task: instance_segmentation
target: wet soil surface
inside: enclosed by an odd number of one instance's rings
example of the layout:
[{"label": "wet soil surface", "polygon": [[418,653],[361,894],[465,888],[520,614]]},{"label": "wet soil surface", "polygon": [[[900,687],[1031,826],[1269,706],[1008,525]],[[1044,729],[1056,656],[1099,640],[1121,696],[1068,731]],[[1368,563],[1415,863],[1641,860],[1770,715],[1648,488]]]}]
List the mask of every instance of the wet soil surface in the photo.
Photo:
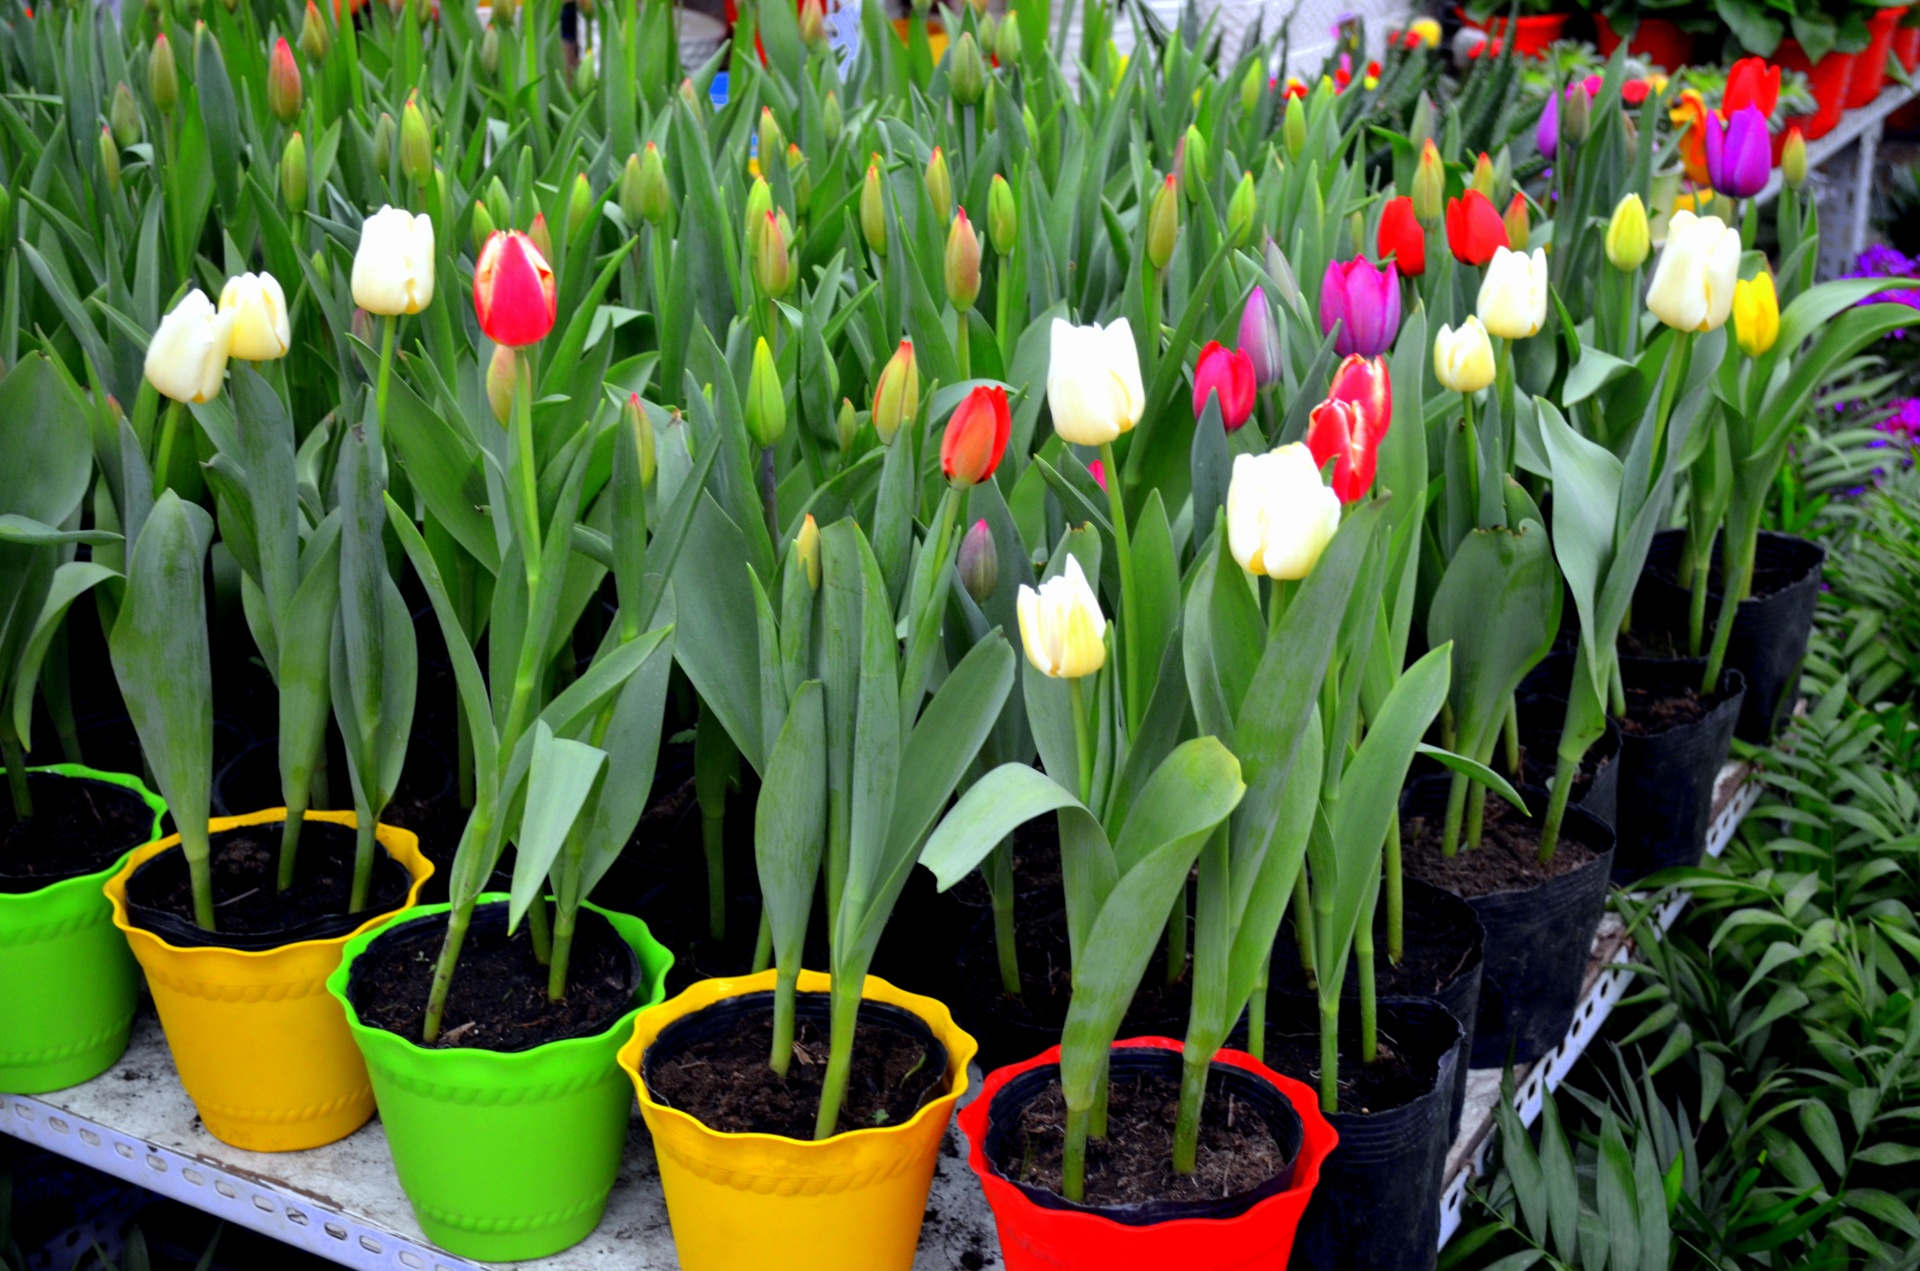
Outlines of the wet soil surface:
[{"label": "wet soil surface", "polygon": [[[330,822],[306,821],[300,834],[293,885],[283,894],[277,888],[282,825],[277,822],[218,832],[210,838],[210,859],[217,930],[223,934],[267,936],[349,912],[357,834],[352,828]],[[194,911],[188,865],[183,851],[170,849],[142,864],[130,877],[127,892],[134,925],[152,928],[140,909],[161,914],[192,924]],[[367,905],[357,912],[370,916],[393,911],[404,903],[411,883],[408,871],[383,850],[376,849]]]},{"label": "wet soil surface", "polygon": [[34,891],[58,881],[102,871],[130,849],[150,841],[154,823],[152,810],[135,792],[113,783],[45,774],[29,774],[29,790],[34,816],[16,820],[11,799],[0,802],[0,893],[18,894]]},{"label": "wet soil surface", "polygon": [[1487,798],[1481,846],[1469,850],[1464,844],[1452,858],[1442,855],[1443,817],[1411,816],[1403,821],[1404,868],[1410,875],[1463,896],[1480,896],[1532,887],[1575,870],[1597,857],[1598,851],[1578,838],[1578,826],[1565,823],[1552,861],[1542,865],[1537,859],[1540,827],[1497,796]]},{"label": "wet soil surface", "polygon": [[1713,701],[1703,697],[1691,686],[1675,690],[1664,686],[1659,689],[1627,688],[1625,695],[1627,710],[1626,718],[1616,721],[1621,732],[1635,736],[1652,736],[1704,719],[1713,708]]}]

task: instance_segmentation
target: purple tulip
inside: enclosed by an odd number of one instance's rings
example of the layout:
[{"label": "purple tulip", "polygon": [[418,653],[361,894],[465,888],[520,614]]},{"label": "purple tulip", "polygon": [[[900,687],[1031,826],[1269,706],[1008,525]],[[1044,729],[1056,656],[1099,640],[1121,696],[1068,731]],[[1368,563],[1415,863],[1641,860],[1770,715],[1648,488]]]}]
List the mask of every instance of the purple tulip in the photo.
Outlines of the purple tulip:
[{"label": "purple tulip", "polygon": [[1263,289],[1256,286],[1248,296],[1239,325],[1237,339],[1237,349],[1247,354],[1253,366],[1257,385],[1265,388],[1281,379],[1281,363],[1282,353],[1278,329]]},{"label": "purple tulip", "polygon": [[1549,93],[1536,129],[1536,144],[1539,154],[1549,161],[1556,156],[1558,138],[1559,98],[1557,94]]},{"label": "purple tulip", "polygon": [[1319,310],[1323,335],[1340,323],[1340,331],[1334,342],[1337,356],[1375,357],[1391,347],[1402,319],[1398,269],[1392,262],[1378,269],[1361,257],[1347,262],[1330,261],[1322,283]]},{"label": "purple tulip", "polygon": [[1706,132],[1707,163],[1710,182],[1716,192],[1738,199],[1756,196],[1764,190],[1770,177],[1772,157],[1767,117],[1756,107],[1748,106],[1736,112],[1724,126],[1715,115],[1708,116]]}]

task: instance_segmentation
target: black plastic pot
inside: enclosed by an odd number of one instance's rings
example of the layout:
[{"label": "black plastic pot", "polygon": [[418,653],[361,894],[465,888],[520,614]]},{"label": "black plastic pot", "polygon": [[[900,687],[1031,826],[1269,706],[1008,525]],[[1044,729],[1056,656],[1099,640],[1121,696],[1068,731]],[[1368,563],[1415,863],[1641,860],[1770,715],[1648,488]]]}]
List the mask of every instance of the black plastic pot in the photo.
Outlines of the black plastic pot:
[{"label": "black plastic pot", "polygon": [[[1724,668],[1717,691],[1704,699],[1709,709],[1702,718],[1651,734],[1623,728],[1617,853],[1614,865],[1614,882],[1625,884],[1665,868],[1698,864],[1704,852],[1706,833],[1712,814],[1715,779],[1728,757],[1746,691],[1739,671]],[[1706,664],[1700,659],[1621,659],[1622,681],[1630,697],[1641,691],[1663,695],[1680,693],[1698,686]]]},{"label": "black plastic pot", "polygon": [[[1462,897],[1480,919],[1484,934],[1485,965],[1471,1049],[1471,1067],[1485,1068],[1532,1062],[1553,1049],[1563,1038],[1577,1008],[1593,939],[1605,910],[1614,850],[1614,831],[1591,813],[1570,805],[1563,820],[1562,837],[1578,839],[1596,853],[1592,859],[1570,871],[1525,888]],[[1410,784],[1402,797],[1402,816],[1436,816],[1444,813],[1447,783],[1428,780]],[[1548,805],[1549,792],[1534,786],[1520,790],[1538,823]]]},{"label": "black plastic pot", "polygon": [[[1557,749],[1565,719],[1566,697],[1540,694],[1520,695],[1517,704],[1524,757],[1523,780],[1527,785],[1549,787],[1557,767]],[[1610,718],[1601,737],[1590,747],[1576,775],[1572,803],[1609,826],[1616,826],[1622,736]]]},{"label": "black plastic pot", "polygon": [[[1755,594],[1738,604],[1724,664],[1741,672],[1748,688],[1734,735],[1749,743],[1766,744],[1793,708],[1813,622],[1826,552],[1821,545],[1790,535],[1763,531],[1758,537],[1755,561]],[[1646,621],[1674,634],[1683,651],[1689,627],[1690,592],[1678,584],[1678,568],[1685,546],[1685,531],[1673,530],[1656,535],[1635,594],[1635,622]],[[1710,574],[1704,643],[1710,639],[1721,601],[1718,541]]]},{"label": "black plastic pot", "polygon": [[[1321,1169],[1321,1178],[1301,1221],[1289,1266],[1296,1271],[1432,1271],[1438,1260],[1440,1209],[1446,1158],[1453,1136],[1448,1123],[1448,1108],[1465,1036],[1461,1024],[1438,1003],[1402,999],[1380,1002],[1378,1021],[1380,1036],[1413,1063],[1427,1089],[1404,1105],[1362,1113],[1342,1112],[1327,1114],[1340,1140]],[[1309,997],[1278,994],[1267,1028],[1270,1067],[1316,1086],[1319,1073],[1280,1060],[1286,1039],[1310,1038],[1317,1055],[1319,1028],[1317,1006]],[[1342,1065],[1358,1063],[1358,1014],[1350,1009],[1342,1014]]]}]

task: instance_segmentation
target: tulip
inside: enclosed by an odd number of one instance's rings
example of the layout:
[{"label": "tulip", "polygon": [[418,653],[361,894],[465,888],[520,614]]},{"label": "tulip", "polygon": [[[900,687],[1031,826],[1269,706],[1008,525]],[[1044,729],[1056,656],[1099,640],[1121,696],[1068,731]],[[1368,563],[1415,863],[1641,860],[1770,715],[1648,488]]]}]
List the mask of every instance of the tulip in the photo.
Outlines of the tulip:
[{"label": "tulip", "polygon": [[802,41],[810,46],[817,46],[825,40],[825,17],[821,0],[804,0],[799,7],[797,22],[799,35]]},{"label": "tulip", "polygon": [[786,425],[785,397],[772,352],[765,338],[760,336],[755,344],[744,408],[746,428],[755,445],[763,449],[775,445],[784,433]]},{"label": "tulip", "polygon": [[997,589],[999,574],[997,547],[991,529],[986,520],[980,518],[965,534],[958,552],[957,573],[965,589],[977,604],[985,604]]},{"label": "tulip", "polygon": [[302,134],[297,131],[292,133],[283,149],[280,168],[280,182],[283,199],[290,212],[306,209],[309,176],[308,155]]},{"label": "tulip", "polygon": [[1333,332],[1340,325],[1334,341],[1335,352],[1342,357],[1356,354],[1371,357],[1390,349],[1402,319],[1398,268],[1392,263],[1377,269],[1361,257],[1347,262],[1330,261],[1321,288],[1319,312],[1322,334]]},{"label": "tulip", "polygon": [[625,224],[631,229],[637,229],[644,219],[644,213],[641,204],[641,161],[638,154],[630,154],[623,168],[619,182],[617,199]]},{"label": "tulip", "polygon": [[495,343],[517,348],[535,345],[549,333],[558,314],[554,271],[526,234],[515,231],[496,232],[484,245],[474,271],[474,305],[482,332]]},{"label": "tulip", "polygon": [[481,43],[479,57],[482,68],[490,78],[499,75],[502,58],[500,30],[497,22],[488,25]]},{"label": "tulip", "polygon": [[1282,130],[1284,143],[1289,157],[1297,160],[1304,150],[1306,142],[1306,115],[1308,107],[1304,97],[1290,96],[1284,112]]},{"label": "tulip", "polygon": [[1243,351],[1227,349],[1216,341],[1206,345],[1199,356],[1194,370],[1193,404],[1196,419],[1201,415],[1210,397],[1217,397],[1224,427],[1229,432],[1236,431],[1246,423],[1254,407],[1257,383],[1251,357]]},{"label": "tulip", "polygon": [[1263,289],[1256,285],[1247,296],[1238,329],[1236,343],[1238,349],[1248,357],[1252,366],[1256,385],[1263,388],[1280,381],[1283,368],[1283,354],[1278,327]]},{"label": "tulip", "polygon": [[503,426],[507,425],[511,414],[516,375],[516,353],[510,346],[496,345],[489,361],[485,379],[485,389],[490,408],[497,421]]},{"label": "tulip", "polygon": [[952,177],[942,149],[936,145],[932,151],[924,172],[923,183],[928,197],[933,207],[936,221],[950,220],[953,204]]},{"label": "tulip", "polygon": [[1146,247],[1148,260],[1155,270],[1165,269],[1170,261],[1178,240],[1180,229],[1178,182],[1175,176],[1169,174],[1150,204]]},{"label": "tulip", "polygon": [[1465,264],[1482,266],[1489,262],[1497,249],[1509,246],[1503,219],[1486,196],[1478,190],[1469,190],[1461,198],[1448,199],[1446,211],[1446,233],[1449,247],[1456,259]]},{"label": "tulip", "polygon": [[1137,351],[1128,319],[1122,318],[1104,328],[1098,325],[1078,326],[1056,317],[1051,325],[1047,393],[1054,432],[1071,445],[1100,446],[1133,429],[1144,411],[1145,399]]},{"label": "tulip", "polygon": [[796,209],[804,216],[811,202],[812,186],[805,155],[796,142],[788,144],[786,161]]},{"label": "tulip", "polygon": [[1647,307],[1665,324],[1680,331],[1705,332],[1721,327],[1730,315],[1741,255],[1740,234],[1717,217],[1699,217],[1689,211],[1677,211],[1670,220],[1667,239],[1655,267],[1646,298]]},{"label": "tulip", "polygon": [[1391,199],[1384,205],[1376,234],[1376,251],[1382,260],[1391,260],[1402,277],[1418,277],[1424,274],[1426,249],[1425,234],[1415,213],[1413,198],[1403,195]]},{"label": "tulip", "polygon": [[1771,273],[1763,269],[1755,278],[1738,282],[1735,288],[1732,310],[1736,341],[1743,352],[1750,358],[1759,358],[1768,352],[1778,340],[1780,328],[1780,316],[1777,293]]},{"label": "tulip", "polygon": [[139,109],[126,82],[121,80],[116,87],[109,113],[110,123],[116,140],[122,147],[135,145],[141,137],[142,129]]},{"label": "tulip", "polygon": [[991,180],[989,191],[988,218],[989,236],[994,247],[1003,256],[1011,253],[1017,244],[1019,229],[1019,219],[1017,203],[1010,185],[1004,176],[996,173]]},{"label": "tulip", "polygon": [[1068,554],[1063,571],[1034,588],[1022,584],[1017,595],[1016,612],[1024,649],[1031,666],[1049,678],[1077,679],[1099,672],[1106,658],[1105,637],[1107,622],[1077,558]]},{"label": "tulip", "polygon": [[1323,468],[1330,459],[1334,465],[1331,488],[1341,504],[1355,503],[1365,496],[1375,475],[1377,451],[1366,446],[1360,438],[1360,430],[1352,408],[1343,402],[1329,399],[1318,404],[1311,410],[1305,443],[1315,463]]},{"label": "tulip", "polygon": [[1808,163],[1805,139],[1798,125],[1789,128],[1783,147],[1780,165],[1783,179],[1789,188],[1797,191],[1803,187],[1807,177]]},{"label": "tulip", "polygon": [[1771,117],[1777,105],[1782,75],[1781,68],[1759,57],[1748,57],[1737,60],[1729,69],[1721,106],[1721,115],[1730,119],[1744,109],[1755,108],[1764,117]]},{"label": "tulip", "polygon": [[972,307],[981,287],[981,246],[964,208],[956,209],[946,246],[944,280],[949,301],[959,313],[963,314]]},{"label": "tulip", "polygon": [[637,193],[641,215],[657,229],[665,225],[670,205],[670,190],[662,156],[656,144],[650,140],[643,149],[640,160],[639,187]]},{"label": "tulip", "polygon": [[1591,124],[1591,102],[1598,88],[1597,77],[1590,77],[1589,86],[1583,89],[1581,85],[1570,86],[1565,92],[1565,116],[1562,127],[1566,138],[1577,145],[1585,140],[1589,133]]},{"label": "tulip", "polygon": [[1549,92],[1536,127],[1535,143],[1537,151],[1544,159],[1551,161],[1556,157],[1559,135],[1559,95]]},{"label": "tulip", "polygon": [[1530,221],[1526,200],[1523,193],[1516,190],[1503,217],[1503,223],[1512,249],[1519,252],[1526,252],[1530,237]]},{"label": "tulip", "polygon": [[1436,335],[1434,353],[1434,369],[1436,377],[1443,387],[1463,395],[1475,393],[1491,384],[1496,374],[1495,361],[1488,333],[1477,316],[1469,315],[1458,331],[1443,323]]},{"label": "tulip", "polygon": [[[512,220],[512,201],[499,177],[495,175],[490,181],[485,197],[485,205],[493,224],[490,228],[510,225]],[[482,238],[474,243],[474,254],[476,258],[485,240]]]},{"label": "tulip", "polygon": [[1179,172],[1181,183],[1186,187],[1190,198],[1197,198],[1200,187],[1206,184],[1210,176],[1210,164],[1207,144],[1204,136],[1195,125],[1189,125],[1182,139]]},{"label": "tulip", "polygon": [[998,26],[995,38],[995,55],[1002,65],[1016,65],[1021,59],[1023,48],[1023,40],[1015,12],[1010,9]]},{"label": "tulip", "polygon": [[782,215],[768,210],[759,220],[749,240],[750,264],[756,284],[764,295],[776,300],[786,295],[791,286],[793,270]]},{"label": "tulip", "polygon": [[911,340],[903,339],[895,353],[883,368],[876,383],[872,415],[872,422],[883,443],[890,445],[902,425],[910,425],[917,416],[920,394],[918,369]]},{"label": "tulip", "polygon": [[1288,259],[1278,243],[1269,235],[1264,252],[1265,271],[1269,280],[1273,283],[1283,303],[1297,309],[1303,300],[1298,283]]},{"label": "tulip", "polygon": [[1650,252],[1650,230],[1645,206],[1637,193],[1629,193],[1620,200],[1612,215],[1605,236],[1605,249],[1609,260],[1617,270],[1630,271],[1640,268]]},{"label": "tulip", "polygon": [[623,421],[634,436],[638,474],[643,487],[652,486],[657,470],[656,443],[651,419],[636,391],[630,394],[623,410]]},{"label": "tulip", "polygon": [[585,174],[578,173],[569,193],[567,215],[569,237],[578,235],[593,211],[594,198],[591,186]]},{"label": "tulip", "polygon": [[882,180],[876,155],[875,161],[870,163],[864,179],[860,201],[860,220],[863,234],[870,248],[876,255],[884,258],[887,251],[887,231]]},{"label": "tulip", "polygon": [[163,319],[148,345],[144,367],[145,377],[161,395],[180,403],[204,403],[218,396],[228,360],[235,313],[219,313],[204,292],[195,288]]},{"label": "tulip", "polygon": [[543,212],[536,212],[534,219],[526,232],[527,236],[543,258],[550,262],[554,257],[551,235]]},{"label": "tulip", "polygon": [[1307,577],[1339,527],[1342,505],[1336,493],[1323,484],[1318,466],[1305,444],[1294,443],[1262,455],[1241,454],[1235,457],[1226,502],[1228,545],[1238,563],[1250,573],[1276,579],[1297,580]]},{"label": "tulip", "polygon": [[1771,146],[1766,118],[1756,107],[1748,106],[1738,111],[1724,124],[1710,115],[1706,122],[1706,154],[1710,183],[1716,192],[1738,199],[1754,197],[1767,187],[1771,169]]},{"label": "tulip", "polygon": [[942,440],[941,451],[942,471],[951,486],[963,490],[991,478],[1004,454],[1010,435],[1010,414],[1005,390],[998,385],[974,387],[950,417]]},{"label": "tulip", "polygon": [[1423,226],[1437,226],[1442,218],[1446,180],[1444,164],[1433,141],[1429,139],[1423,143],[1413,183],[1412,201],[1416,217]]},{"label": "tulip", "polygon": [[1353,355],[1344,359],[1336,370],[1329,388],[1328,399],[1344,402],[1353,410],[1363,435],[1376,446],[1390,428],[1392,413],[1392,378],[1384,357],[1366,358]]},{"label": "tulip", "polygon": [[1235,246],[1244,247],[1252,241],[1257,205],[1256,188],[1250,171],[1244,173],[1230,198],[1227,211],[1226,226],[1228,238]]},{"label": "tulip", "polygon": [[763,106],[758,121],[756,138],[757,142],[757,155],[763,170],[778,156],[785,152],[785,138],[776,118],[769,107]]},{"label": "tulip", "polygon": [[269,61],[266,91],[267,103],[273,115],[283,123],[288,123],[298,116],[302,101],[302,84],[301,75],[288,41],[282,36],[276,43]]},{"label": "tulip", "polygon": [[118,142],[114,138],[110,125],[103,125],[98,143],[99,154],[109,189],[118,190],[121,178],[121,167]]},{"label": "tulip", "polygon": [[300,47],[311,59],[318,61],[325,58],[329,50],[331,42],[327,27],[313,0],[307,0],[299,38]]},{"label": "tulip", "polygon": [[1479,155],[1468,183],[1469,190],[1474,191],[1491,200],[1495,192],[1496,182],[1494,167],[1488,154],[1483,150]]},{"label": "tulip", "polygon": [[822,107],[822,127],[827,145],[830,150],[838,145],[844,125],[843,110],[836,91],[829,90]]},{"label": "tulip", "polygon": [[814,517],[810,512],[804,516],[802,526],[794,541],[794,551],[811,590],[817,591],[820,585],[822,568],[822,548],[820,532]]},{"label": "tulip", "polygon": [[371,138],[371,143],[379,171],[384,174],[392,157],[397,137],[397,126],[390,113],[382,112],[375,123]]},{"label": "tulip", "polygon": [[1104,461],[1096,459],[1091,461],[1087,465],[1089,474],[1103,493],[1107,492],[1107,481]]},{"label": "tulip", "polygon": [[228,356],[252,362],[277,360],[286,354],[290,346],[290,326],[284,294],[279,282],[269,273],[246,273],[229,279],[223,288],[219,303],[219,313],[233,315]]},{"label": "tulip", "polygon": [[404,210],[385,206],[364,221],[351,275],[351,293],[357,306],[373,314],[388,316],[419,313],[433,300],[435,276],[434,228],[429,215],[414,216]]},{"label": "tulip", "polygon": [[1490,334],[1509,339],[1521,339],[1537,335],[1545,324],[1548,302],[1548,269],[1544,249],[1535,249],[1531,255],[1503,247],[1497,248],[1483,278],[1476,306],[1477,316]]},{"label": "tulip", "polygon": [[1687,179],[1695,185],[1709,184],[1705,145],[1706,121],[1710,113],[1697,89],[1687,89],[1682,92],[1677,103],[1669,112],[1670,121],[1680,129],[1679,151]]},{"label": "tulip", "polygon": [[954,102],[963,107],[976,106],[986,91],[987,73],[985,61],[972,32],[963,32],[948,52],[948,82],[950,94]]},{"label": "tulip", "polygon": [[1267,87],[1268,79],[1264,66],[1261,61],[1256,59],[1249,64],[1239,86],[1239,102],[1243,114],[1251,117],[1257,108],[1262,92]]},{"label": "tulip", "polygon": [[487,205],[476,199],[470,219],[470,230],[473,254],[477,258],[487,241],[496,230],[496,224]]},{"label": "tulip", "polygon": [[170,114],[178,98],[178,80],[176,63],[170,42],[164,32],[155,36],[148,61],[148,81],[150,94],[155,107],[163,114]]}]

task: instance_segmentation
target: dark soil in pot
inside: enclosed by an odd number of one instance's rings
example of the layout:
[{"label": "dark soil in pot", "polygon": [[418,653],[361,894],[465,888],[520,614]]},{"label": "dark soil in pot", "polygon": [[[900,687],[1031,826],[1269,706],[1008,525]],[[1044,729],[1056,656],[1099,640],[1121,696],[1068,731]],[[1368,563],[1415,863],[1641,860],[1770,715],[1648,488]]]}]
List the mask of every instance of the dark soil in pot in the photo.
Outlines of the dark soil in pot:
[{"label": "dark soil in pot", "polygon": [[1698,687],[1706,665],[1699,659],[1658,660],[1622,659],[1622,673],[1629,713],[1620,726],[1623,736],[1617,852],[1613,873],[1616,883],[1629,883],[1660,869],[1699,864],[1712,815],[1715,779],[1728,757],[1737,720],[1744,706],[1744,683],[1738,671],[1727,667],[1714,694],[1701,694]]},{"label": "dark soil in pot", "polygon": [[283,894],[277,890],[282,821],[221,831],[210,837],[210,861],[217,932],[206,932],[196,925],[188,864],[183,850],[168,850],[148,859],[133,871],[126,888],[129,921],[176,946],[265,950],[304,940],[333,938],[348,933],[375,915],[392,911],[404,904],[412,881],[406,868],[377,847],[366,908],[348,914],[357,836],[354,829],[330,822],[308,820],[302,827],[293,885]]},{"label": "dark soil in pot", "polygon": [[[764,991],[726,998],[665,1028],[641,1060],[648,1091],[656,1101],[692,1115],[708,1128],[725,1133],[764,1133],[811,1141],[830,1051],[830,995],[816,992],[796,994],[792,1062],[784,1079],[767,1064],[772,1041],[774,994]],[[915,1014],[887,1003],[863,1001],[859,1009],[847,1088],[836,1132],[900,1125],[949,1088],[947,1050]]]},{"label": "dark soil in pot", "polygon": [[66,879],[102,871],[132,848],[148,842],[153,828],[153,811],[135,791],[109,782],[34,772],[27,778],[35,815],[23,820],[15,820],[11,799],[0,800],[0,893],[24,894]]},{"label": "dark soil in pot", "polygon": [[[1557,772],[1559,742],[1565,720],[1566,702],[1565,697],[1527,696],[1518,700],[1522,762],[1521,784],[1548,789]],[[1617,820],[1621,735],[1613,720],[1608,720],[1601,738],[1589,748],[1575,774],[1571,796],[1571,805],[1581,808],[1610,826]]]},{"label": "dark soil in pot", "polygon": [[1568,807],[1554,858],[1543,865],[1537,858],[1540,820],[1548,803],[1547,791],[1529,786],[1520,791],[1535,815],[1525,817],[1504,800],[1489,796],[1482,842],[1449,858],[1441,853],[1446,782],[1422,781],[1409,786],[1402,800],[1403,859],[1406,872],[1459,895],[1475,909],[1485,933],[1485,967],[1472,1051],[1473,1068],[1530,1062],[1560,1043],[1577,1005],[1591,946],[1606,904],[1608,873],[1613,857],[1613,833],[1596,818],[1576,807]]},{"label": "dark soil in pot", "polygon": [[995,1095],[984,1152],[994,1171],[1016,1184],[1029,1198],[1046,1207],[1089,1210],[1116,1221],[1136,1225],[1186,1218],[1233,1216],[1289,1186],[1305,1132],[1298,1115],[1279,1090],[1249,1071],[1215,1063],[1210,1067],[1193,1174],[1179,1175],[1172,1170],[1172,1150],[1183,1058],[1176,1050],[1122,1046],[1111,1051],[1107,1137],[1087,1144],[1084,1205],[1060,1195],[1066,1114],[1057,1064],[1039,1066],[1017,1076]]},{"label": "dark soil in pot", "polygon": [[[604,917],[584,907],[579,913],[570,959],[566,995],[558,1002],[548,1000],[548,968],[535,957],[526,923],[509,937],[505,902],[477,905],[449,991],[441,1035],[431,1049],[481,1049],[504,1053],[522,1052],[547,1043],[602,1033],[629,1011],[643,978],[634,952]],[[448,927],[445,912],[405,921],[380,934],[352,963],[348,992],[360,1021],[419,1043],[436,963]]]},{"label": "dark soil in pot", "polygon": [[[1743,741],[1764,745],[1794,706],[1817,603],[1826,551],[1821,545],[1793,536],[1764,531],[1758,536],[1751,596],[1738,604],[1724,664],[1741,672],[1748,688],[1735,733]],[[1635,621],[1662,628],[1683,644],[1688,630],[1690,595],[1678,582],[1678,567],[1685,548],[1685,531],[1666,531],[1655,537],[1635,597]],[[1721,601],[1720,549],[1725,537],[1716,542],[1710,574],[1703,647],[1710,642]]]}]

